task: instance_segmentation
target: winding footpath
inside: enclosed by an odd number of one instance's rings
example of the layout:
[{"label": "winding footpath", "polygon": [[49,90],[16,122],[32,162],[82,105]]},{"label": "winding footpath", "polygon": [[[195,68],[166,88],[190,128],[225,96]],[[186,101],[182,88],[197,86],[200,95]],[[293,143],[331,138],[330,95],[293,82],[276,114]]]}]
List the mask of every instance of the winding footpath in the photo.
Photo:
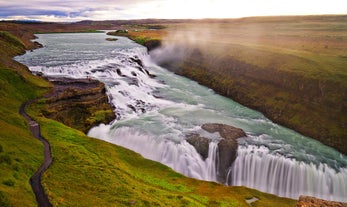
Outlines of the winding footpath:
[{"label": "winding footpath", "polygon": [[49,200],[47,195],[45,192],[43,187],[41,183],[41,178],[43,173],[45,172],[52,162],[51,150],[48,141],[41,136],[40,127],[40,125],[29,116],[25,111],[25,107],[33,101],[27,101],[21,105],[19,113],[25,118],[28,123],[30,127],[30,131],[32,132],[33,136],[40,140],[43,143],[44,147],[44,161],[34,174],[30,179],[30,183],[36,198],[39,207],[51,207],[52,205]]}]

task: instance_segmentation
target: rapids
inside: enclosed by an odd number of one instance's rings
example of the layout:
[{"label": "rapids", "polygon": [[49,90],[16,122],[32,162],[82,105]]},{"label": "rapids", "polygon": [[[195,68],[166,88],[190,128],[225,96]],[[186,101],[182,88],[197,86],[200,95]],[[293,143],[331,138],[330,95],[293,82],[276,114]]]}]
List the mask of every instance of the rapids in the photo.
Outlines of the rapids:
[{"label": "rapids", "polygon": [[201,125],[205,123],[222,123],[241,128],[247,133],[247,137],[239,139],[239,146],[235,162],[230,166],[226,185],[242,185],[283,196],[296,199],[301,195],[310,195],[324,199],[347,202],[347,157],[333,149],[318,142],[272,122],[260,113],[245,107],[227,98],[217,95],[214,91],[186,78],[176,75],[157,65],[152,61],[145,48],[124,37],[117,37],[118,41],[113,42],[105,41],[106,35],[102,33],[82,34],[38,34],[38,40],[44,47],[14,58],[18,61],[28,66],[33,73],[56,77],[60,76],[74,78],[92,78],[104,82],[110,101],[115,107],[117,119],[107,125],[103,124],[90,130],[88,135],[115,144],[120,145],[133,150],[145,157],[162,163],[187,176],[203,180],[216,181],[216,171],[219,134],[209,134],[215,140],[210,143],[208,157],[205,161],[185,139],[187,134],[194,132],[202,132]]}]

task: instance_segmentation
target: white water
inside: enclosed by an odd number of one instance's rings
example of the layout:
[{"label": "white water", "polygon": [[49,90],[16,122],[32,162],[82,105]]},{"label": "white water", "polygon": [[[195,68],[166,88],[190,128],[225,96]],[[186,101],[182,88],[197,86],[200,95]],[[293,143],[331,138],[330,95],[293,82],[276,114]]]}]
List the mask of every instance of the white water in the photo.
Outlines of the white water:
[{"label": "white water", "polygon": [[288,159],[284,157],[275,155],[269,153],[269,149],[263,146],[259,147],[250,145],[248,146],[239,146],[237,158],[230,169],[228,177],[227,184],[234,185],[243,185],[263,191],[282,196],[287,197],[297,198],[301,195],[313,196],[330,200],[346,201],[347,171],[345,168],[338,172],[337,172],[325,164],[319,164],[317,167],[314,163],[306,164],[302,162],[298,162],[294,159]]},{"label": "white water", "polygon": [[[220,138],[218,134],[206,134],[213,140],[210,144],[208,157],[205,161],[185,139],[186,135],[193,132],[203,132],[200,126],[205,123],[223,123],[244,129],[249,137],[239,140],[238,157],[229,171],[228,184],[237,185],[243,185],[279,195],[294,198],[302,194],[315,196],[324,199],[340,201],[347,201],[347,158],[338,152],[311,139],[273,123],[261,114],[240,105],[231,100],[218,95],[211,90],[185,78],[176,75],[154,64],[148,55],[144,47],[140,46],[125,38],[119,37],[119,41],[113,42],[105,41],[106,34],[48,34],[39,36],[39,40],[45,47],[15,58],[26,65],[34,72],[41,72],[48,76],[60,76],[74,78],[82,78],[91,77],[105,83],[110,100],[116,108],[117,120],[107,125],[101,125],[92,129],[89,135],[133,150],[150,159],[158,161],[189,177],[212,181],[216,180],[216,164],[217,143]],[[143,60],[144,68],[133,60],[137,58]],[[158,77],[150,78],[144,69]]]}]

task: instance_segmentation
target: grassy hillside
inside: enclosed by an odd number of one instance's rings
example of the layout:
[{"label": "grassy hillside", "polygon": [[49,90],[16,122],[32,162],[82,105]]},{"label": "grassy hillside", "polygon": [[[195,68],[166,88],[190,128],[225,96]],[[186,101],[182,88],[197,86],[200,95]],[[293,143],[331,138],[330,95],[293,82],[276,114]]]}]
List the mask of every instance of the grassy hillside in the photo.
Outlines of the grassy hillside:
[{"label": "grassy hillside", "polygon": [[0,51],[1,55],[0,70],[0,94],[1,98],[0,105],[0,206],[23,206],[24,203],[27,206],[36,206],[34,195],[29,184],[29,179],[40,165],[43,159],[42,153],[44,148],[39,141],[33,138],[25,121],[18,113],[20,105],[25,101],[36,97],[42,95],[45,90],[50,84],[40,79],[33,77],[29,71],[23,66],[13,61],[10,56],[23,52],[24,46],[20,41],[8,33],[0,32],[0,42],[1,46]]},{"label": "grassy hillside", "polygon": [[[43,177],[43,184],[54,206],[201,206],[249,206],[244,199],[255,197],[260,199],[253,206],[294,206],[295,200],[281,198],[242,187],[227,187],[219,184],[199,181],[185,177],[158,163],[144,159],[139,155],[129,150],[98,140],[87,137],[81,132],[66,126],[58,122],[43,117],[41,111],[45,106],[45,101],[43,98],[26,110],[41,124],[42,134],[50,143],[52,149],[53,163]],[[11,59],[13,55],[23,53],[24,46],[20,40],[8,33],[1,33],[0,90],[1,99],[0,108],[0,206],[37,206],[29,182],[29,178],[43,161],[42,144],[32,136],[24,119],[18,113],[20,105],[26,100],[41,96],[51,88],[50,84],[38,77],[32,75],[25,66],[15,62]]]}]

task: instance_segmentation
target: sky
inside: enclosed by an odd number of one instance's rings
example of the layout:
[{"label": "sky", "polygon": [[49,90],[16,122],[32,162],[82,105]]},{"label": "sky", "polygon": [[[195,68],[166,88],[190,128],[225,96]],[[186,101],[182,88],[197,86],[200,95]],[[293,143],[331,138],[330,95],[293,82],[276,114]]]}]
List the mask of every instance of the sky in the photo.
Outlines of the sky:
[{"label": "sky", "polygon": [[135,19],[157,18],[166,19],[181,19],[220,18],[235,18],[253,16],[301,15],[330,14],[347,14],[347,0],[0,0],[0,20],[32,20],[62,22],[69,22],[85,20],[112,20]]}]

